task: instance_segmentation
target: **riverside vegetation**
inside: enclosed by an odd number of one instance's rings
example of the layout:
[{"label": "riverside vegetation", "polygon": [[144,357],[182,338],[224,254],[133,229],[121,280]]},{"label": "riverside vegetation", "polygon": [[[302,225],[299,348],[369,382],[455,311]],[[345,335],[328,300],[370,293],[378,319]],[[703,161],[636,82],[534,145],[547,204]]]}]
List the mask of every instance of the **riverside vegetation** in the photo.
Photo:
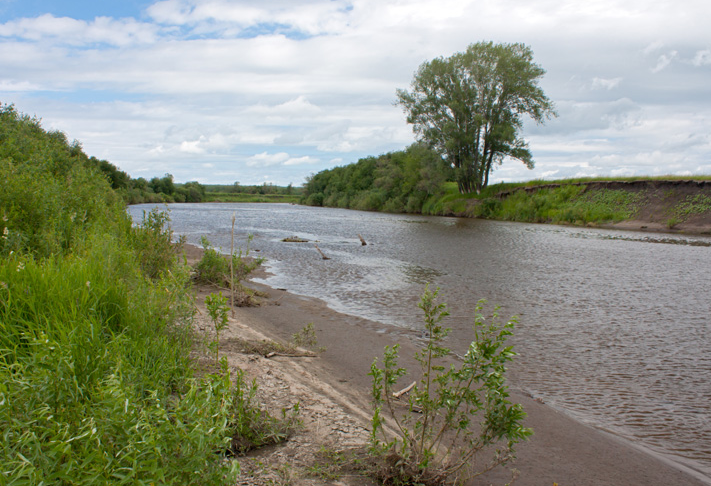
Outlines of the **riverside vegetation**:
[{"label": "riverside vegetation", "polygon": [[711,218],[711,176],[682,177],[678,176],[568,179],[551,181],[535,180],[522,183],[500,183],[487,186],[478,193],[461,194],[454,179],[455,175],[442,158],[422,144],[416,143],[404,150],[361,159],[356,163],[323,171],[311,176],[305,185],[301,203],[308,205],[335,207],[373,211],[471,217],[510,221],[580,225],[614,223],[631,219],[649,220],[671,229],[698,217]]},{"label": "riverside vegetation", "polygon": [[44,131],[37,119],[18,113],[12,106],[3,105],[0,110],[0,321],[0,427],[4,439],[0,455],[1,482],[9,484],[233,484],[239,468],[225,456],[242,450],[245,436],[253,445],[283,437],[281,422],[258,409],[253,400],[255,384],[247,384],[224,365],[214,374],[198,373],[189,354],[196,343],[190,326],[194,309],[190,286],[190,269],[179,260],[165,213],[147,213],[141,225],[133,226],[122,200],[94,162],[62,133]]}]

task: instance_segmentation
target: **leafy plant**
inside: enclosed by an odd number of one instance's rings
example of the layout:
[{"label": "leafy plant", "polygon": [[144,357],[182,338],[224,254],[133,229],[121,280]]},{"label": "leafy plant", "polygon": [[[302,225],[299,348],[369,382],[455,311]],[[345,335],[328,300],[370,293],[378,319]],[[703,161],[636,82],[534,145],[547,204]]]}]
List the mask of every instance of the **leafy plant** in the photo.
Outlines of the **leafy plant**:
[{"label": "leafy plant", "polygon": [[170,218],[168,210],[162,211],[156,207],[149,212],[143,211],[143,217],[140,225],[131,229],[131,240],[134,247],[140,256],[139,262],[145,274],[151,278],[158,277],[159,272],[171,269],[177,260],[176,256],[180,252],[185,239],[182,235],[176,243],[172,241],[173,233],[170,227]]},{"label": "leafy plant", "polygon": [[320,353],[325,352],[326,348],[318,345],[318,339],[315,332],[313,323],[308,323],[306,326],[296,333],[292,335],[292,342],[295,346],[305,348]]},{"label": "leafy plant", "polygon": [[298,402],[290,409],[282,409],[280,418],[274,417],[257,403],[257,395],[258,387],[255,379],[250,383],[246,382],[243,370],[237,370],[235,377],[232,400],[233,405],[229,423],[232,434],[232,441],[229,449],[234,455],[242,454],[252,449],[281,442],[287,439],[300,425],[299,412],[300,408]]},{"label": "leafy plant", "polygon": [[253,305],[254,292],[241,285],[241,281],[264,262],[264,258],[249,258],[249,246],[254,236],[248,235],[246,251],[239,250],[231,256],[234,273],[234,281],[232,280],[230,268],[230,256],[221,254],[204,235],[200,240],[203,247],[203,254],[195,269],[195,280],[200,283],[209,284],[221,287],[238,289],[241,295],[235,305],[242,306]]},{"label": "leafy plant", "polygon": [[347,456],[344,452],[334,450],[321,446],[315,457],[314,463],[305,469],[309,476],[318,478],[323,480],[334,481],[339,479],[342,475],[342,470],[348,463],[356,460],[355,458]]},{"label": "leafy plant", "polygon": [[[448,314],[446,304],[437,302],[438,290],[431,292],[427,286],[418,306],[423,310],[427,337],[424,349],[416,353],[415,358],[419,364],[421,376],[409,393],[406,410],[401,410],[392,394],[399,379],[408,373],[398,366],[398,345],[385,348],[382,370],[375,359],[371,367],[373,408],[371,443],[370,451],[380,462],[378,474],[386,484],[419,484],[424,485],[457,484],[508,462],[513,458],[515,444],[531,435],[532,431],[521,424],[525,416],[520,404],[511,404],[505,380],[505,366],[515,355],[511,346],[506,346],[506,338],[512,334],[516,319],[512,319],[503,324],[499,321],[497,308],[488,324],[482,313],[484,301],[480,301],[475,310],[474,339],[460,365],[445,367],[444,360],[451,351],[442,345],[450,330],[440,324]],[[385,428],[384,408],[399,435],[390,437]],[[481,455],[487,451],[492,457],[477,468]]]},{"label": "leafy plant", "polygon": [[237,467],[218,453],[227,450],[231,441],[230,421],[233,389],[229,374],[194,379],[190,356],[192,311],[188,269],[177,262],[165,214],[152,211],[138,227],[133,227],[123,204],[77,142],[69,144],[63,132],[45,132],[37,120],[17,114],[12,107],[2,106],[0,110],[0,232],[0,283],[0,429],[4,443],[0,450],[0,484],[113,484],[234,484]]},{"label": "leafy plant", "polygon": [[228,319],[229,307],[227,304],[227,298],[222,295],[222,291],[217,294],[212,293],[205,298],[205,304],[214,327],[216,337],[209,345],[210,349],[214,352],[216,364],[219,359],[219,350],[220,332],[228,327]]}]

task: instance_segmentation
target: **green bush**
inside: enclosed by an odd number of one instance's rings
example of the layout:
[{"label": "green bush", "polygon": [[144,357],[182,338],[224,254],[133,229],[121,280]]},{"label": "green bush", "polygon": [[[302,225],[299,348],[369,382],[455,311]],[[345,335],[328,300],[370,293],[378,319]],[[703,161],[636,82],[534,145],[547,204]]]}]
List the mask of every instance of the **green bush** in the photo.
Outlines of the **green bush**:
[{"label": "green bush", "polygon": [[299,403],[294,404],[290,410],[282,409],[280,417],[274,417],[261,407],[257,402],[256,396],[258,389],[256,379],[248,384],[245,380],[243,371],[237,370],[235,377],[235,385],[233,389],[231,413],[229,424],[232,438],[230,449],[233,454],[238,455],[253,449],[282,442],[286,440],[301,424],[299,417]]},{"label": "green bush", "polygon": [[[376,473],[385,484],[409,484],[428,485],[457,484],[507,462],[513,458],[515,444],[531,435],[532,431],[522,426],[525,415],[520,405],[511,403],[505,379],[506,364],[516,356],[511,346],[506,346],[506,338],[512,334],[515,320],[499,323],[497,309],[488,324],[482,314],[483,300],[478,304],[475,312],[474,339],[460,365],[445,367],[442,360],[451,353],[442,343],[450,331],[440,324],[448,314],[445,304],[437,302],[438,291],[432,292],[426,289],[419,304],[424,313],[426,338],[424,349],[416,353],[415,358],[420,366],[420,376],[409,393],[405,412],[396,405],[393,393],[399,379],[408,373],[398,366],[398,345],[385,348],[383,368],[379,368],[376,359],[371,367],[374,414],[372,418],[371,451],[379,465]],[[386,434],[384,409],[399,435],[392,437]],[[478,470],[473,463],[486,451],[492,455]]]},{"label": "green bush", "polygon": [[191,327],[194,308],[189,284],[190,270],[176,260],[167,214],[156,211],[144,216],[143,224],[133,228],[124,206],[109,185],[105,173],[81,151],[79,143],[69,144],[64,134],[44,131],[37,120],[19,114],[10,106],[0,108],[0,378],[0,431],[4,443],[0,451],[0,484],[234,484],[237,466],[224,458],[240,425],[234,419],[240,391],[233,388],[229,370],[197,380],[190,357],[193,341]]},{"label": "green bush", "polygon": [[187,271],[152,281],[145,279],[131,251],[105,236],[82,256],[41,260],[13,255],[0,263],[0,318],[4,328],[0,342],[0,427],[9,446],[0,451],[0,463],[8,482],[68,484],[100,483],[135,484],[153,479],[191,484],[203,481],[206,476],[217,480],[231,469],[216,456],[214,451],[226,448],[231,436],[226,426],[227,408],[221,416],[213,413],[224,397],[206,395],[203,390],[216,384],[191,381],[189,317],[177,303],[187,301],[186,286]]},{"label": "green bush", "polygon": [[[195,267],[195,280],[200,283],[204,283],[231,288],[232,284],[231,279],[230,260],[229,256],[224,255],[214,248],[209,240],[204,235],[201,239],[201,243],[203,247],[203,254],[200,260]],[[253,236],[249,235],[247,247],[243,257],[243,252],[241,249],[232,255],[232,263],[234,271],[234,286],[239,285],[239,282],[245,278],[263,263],[264,258],[249,259],[249,244]]]}]

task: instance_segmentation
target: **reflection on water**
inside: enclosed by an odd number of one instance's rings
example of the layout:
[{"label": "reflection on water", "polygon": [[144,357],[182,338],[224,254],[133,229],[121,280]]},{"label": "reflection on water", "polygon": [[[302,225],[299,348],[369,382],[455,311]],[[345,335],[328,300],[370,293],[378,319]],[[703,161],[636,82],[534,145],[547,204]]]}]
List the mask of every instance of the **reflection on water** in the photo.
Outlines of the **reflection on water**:
[{"label": "reflection on water", "polygon": [[[709,238],[458,219],[396,215],[283,205],[231,204],[171,205],[174,230],[196,245],[204,234],[218,246],[229,249],[232,213],[236,211],[238,235],[243,242],[249,232],[255,235],[253,247],[261,250],[274,276],[266,279],[267,284],[324,300],[334,309],[389,324],[412,328],[422,326],[417,302],[426,282],[440,287],[451,312],[451,347],[461,353],[469,343],[472,310],[480,297],[503,306],[502,315],[519,314],[520,322],[514,339],[520,354],[512,370],[514,381],[541,398],[587,422],[638,441],[655,450],[673,455],[711,478],[711,305],[708,269],[711,254]],[[312,243],[292,244],[279,241],[294,235],[316,242],[331,260],[322,260]],[[139,216],[144,205],[129,209]],[[359,233],[369,244],[361,246]]]}]

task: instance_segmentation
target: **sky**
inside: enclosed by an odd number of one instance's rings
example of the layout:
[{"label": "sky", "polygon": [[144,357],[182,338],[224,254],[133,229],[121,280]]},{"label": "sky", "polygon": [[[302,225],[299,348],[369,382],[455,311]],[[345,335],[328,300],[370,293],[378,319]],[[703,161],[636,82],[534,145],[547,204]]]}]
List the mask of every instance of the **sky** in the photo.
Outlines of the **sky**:
[{"label": "sky", "polygon": [[591,176],[674,175],[711,174],[711,2],[705,0],[217,0],[0,0],[0,103],[14,104],[18,111],[41,118],[44,129],[65,131],[69,140],[78,140],[88,155],[107,160],[137,179],[172,174],[177,182],[301,185],[311,173],[408,147],[416,139],[401,108],[395,104],[397,89],[407,89],[421,63],[463,51],[474,42],[523,43],[532,48],[535,62],[548,71],[539,84],[554,103],[559,116],[543,125],[526,122],[522,131],[536,162],[533,171],[517,160],[506,161],[491,174],[492,182]]}]

